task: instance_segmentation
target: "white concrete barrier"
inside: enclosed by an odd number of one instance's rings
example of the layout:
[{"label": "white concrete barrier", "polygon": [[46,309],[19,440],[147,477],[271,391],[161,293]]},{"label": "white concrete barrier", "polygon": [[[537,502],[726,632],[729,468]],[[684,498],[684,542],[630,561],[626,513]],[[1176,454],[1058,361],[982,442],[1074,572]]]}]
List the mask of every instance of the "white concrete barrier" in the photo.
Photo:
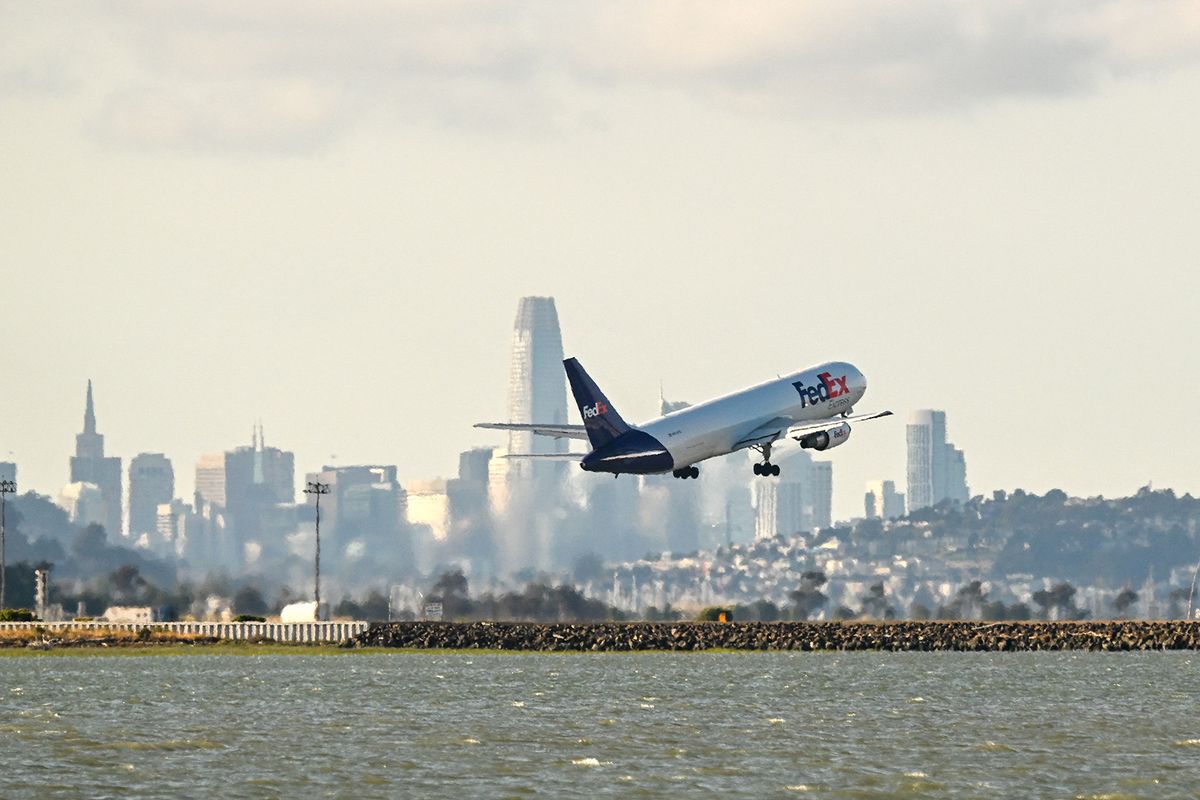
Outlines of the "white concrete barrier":
[{"label": "white concrete barrier", "polygon": [[208,622],[160,622],[145,624],[134,623],[84,622],[67,621],[63,622],[0,622],[0,631],[33,631],[42,628],[48,635],[75,630],[136,632],[143,629],[240,641],[269,640],[292,643],[340,643],[366,630],[370,624],[364,621],[281,623],[240,622],[236,623]]}]

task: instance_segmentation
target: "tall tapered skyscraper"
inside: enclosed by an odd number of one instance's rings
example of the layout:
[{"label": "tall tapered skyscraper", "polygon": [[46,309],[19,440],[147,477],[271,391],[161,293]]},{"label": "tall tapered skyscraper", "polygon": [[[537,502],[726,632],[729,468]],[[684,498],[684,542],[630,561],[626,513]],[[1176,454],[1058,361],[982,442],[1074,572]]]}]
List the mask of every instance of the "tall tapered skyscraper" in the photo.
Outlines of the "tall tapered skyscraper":
[{"label": "tall tapered skyscraper", "polygon": [[[555,303],[553,297],[524,297],[520,301],[514,326],[509,385],[509,421],[516,423],[539,423],[562,424],[567,423],[567,409],[562,340]],[[567,440],[534,435],[526,431],[512,431],[509,440],[508,453],[548,453],[567,452]],[[515,459],[510,468],[520,475],[542,478],[562,474],[562,463]]]},{"label": "tall tapered skyscraper", "polygon": [[[510,572],[531,567],[545,569],[550,567],[556,528],[553,512],[561,502],[566,462],[543,459],[509,459],[498,453],[489,465],[488,493],[491,507],[499,522],[496,533],[497,557],[500,572]],[[525,297],[520,300],[513,332],[509,387],[509,421],[516,423],[538,423],[561,424],[567,423],[566,381],[562,363],[563,353],[558,317],[553,297]],[[525,431],[512,431],[506,453],[522,454],[567,452],[566,440],[534,435]]]},{"label": "tall tapered skyscraper", "polygon": [[98,486],[105,502],[104,524],[109,537],[116,537],[122,535],[122,471],[120,457],[104,457],[104,436],[97,432],[92,385],[90,379],[87,385],[84,430],[76,436],[76,454],[70,460],[70,483],[89,483]]}]

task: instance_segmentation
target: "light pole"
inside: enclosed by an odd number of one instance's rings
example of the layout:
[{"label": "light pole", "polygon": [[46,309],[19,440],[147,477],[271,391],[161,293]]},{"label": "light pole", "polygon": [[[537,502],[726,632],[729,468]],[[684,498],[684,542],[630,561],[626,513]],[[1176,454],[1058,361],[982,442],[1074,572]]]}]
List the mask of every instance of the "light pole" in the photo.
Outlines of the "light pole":
[{"label": "light pole", "polygon": [[0,611],[5,610],[5,575],[6,571],[5,550],[5,517],[6,495],[16,493],[16,482],[11,480],[0,480]]},{"label": "light pole", "polygon": [[320,620],[320,495],[328,494],[330,489],[329,484],[310,481],[304,491],[305,494],[311,494],[316,496],[316,537],[315,560],[315,585],[316,617]]}]

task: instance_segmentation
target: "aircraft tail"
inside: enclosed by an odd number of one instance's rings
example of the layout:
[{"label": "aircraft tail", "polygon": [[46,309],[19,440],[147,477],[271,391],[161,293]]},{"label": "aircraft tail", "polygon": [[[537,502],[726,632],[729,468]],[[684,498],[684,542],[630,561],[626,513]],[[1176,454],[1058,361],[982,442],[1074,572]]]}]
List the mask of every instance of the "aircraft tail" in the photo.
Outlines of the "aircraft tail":
[{"label": "aircraft tail", "polygon": [[630,430],[628,426],[600,389],[574,357],[563,360],[564,366],[572,392],[580,411],[589,441],[594,449],[604,446]]}]

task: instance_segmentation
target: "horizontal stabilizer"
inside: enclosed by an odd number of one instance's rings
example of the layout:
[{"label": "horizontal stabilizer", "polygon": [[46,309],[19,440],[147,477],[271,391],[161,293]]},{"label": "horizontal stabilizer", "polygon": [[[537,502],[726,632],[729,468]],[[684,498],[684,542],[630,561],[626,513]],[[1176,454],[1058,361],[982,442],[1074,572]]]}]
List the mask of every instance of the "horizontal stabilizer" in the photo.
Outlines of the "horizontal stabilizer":
[{"label": "horizontal stabilizer", "polygon": [[587,434],[583,425],[560,424],[513,423],[479,423],[473,426],[477,428],[516,431],[527,431],[539,435],[550,436],[556,438],[565,438],[587,440]]},{"label": "horizontal stabilizer", "polygon": [[504,458],[517,459],[567,460],[577,461],[583,458],[587,454],[583,453],[569,453],[532,453],[520,454],[512,453],[503,455]]}]

